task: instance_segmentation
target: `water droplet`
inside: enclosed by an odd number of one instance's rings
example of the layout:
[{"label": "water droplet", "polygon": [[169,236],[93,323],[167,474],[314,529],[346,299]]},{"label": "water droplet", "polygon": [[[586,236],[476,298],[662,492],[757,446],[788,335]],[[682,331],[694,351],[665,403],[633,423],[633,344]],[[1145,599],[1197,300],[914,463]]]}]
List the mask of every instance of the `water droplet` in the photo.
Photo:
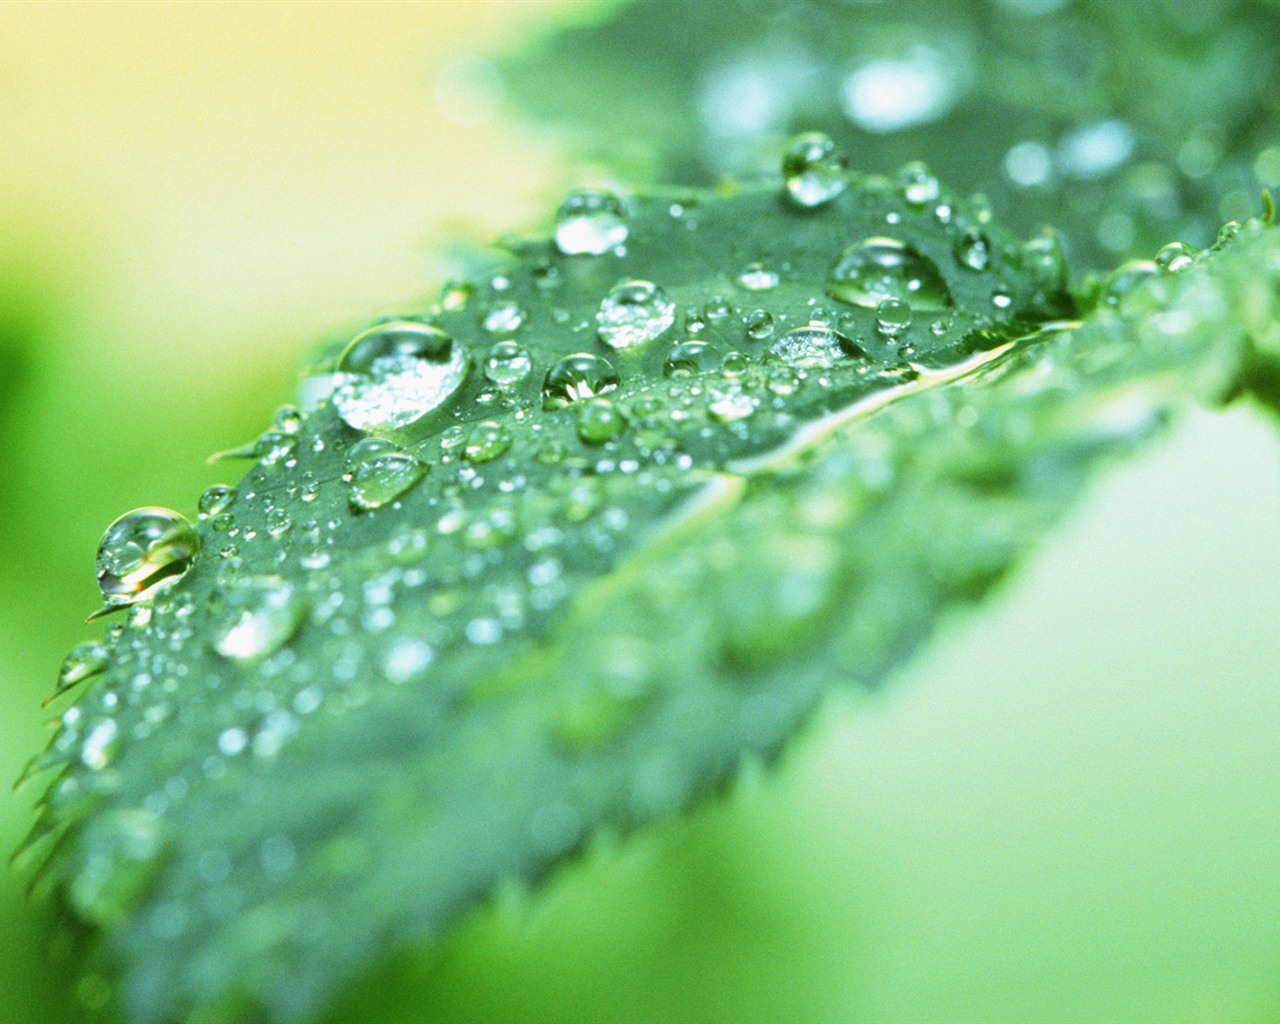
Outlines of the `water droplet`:
[{"label": "water droplet", "polygon": [[103,672],[108,664],[109,652],[103,644],[95,641],[89,641],[77,645],[68,653],[61,666],[54,692],[43,702],[46,706],[59,696],[86,680]]},{"label": "water droplet", "polygon": [[704,306],[702,314],[705,321],[712,324],[723,322],[731,316],[733,312],[732,306],[723,298],[717,296],[708,300]]},{"label": "water droplet", "polygon": [[214,485],[205,490],[198,501],[198,514],[200,519],[210,518],[218,515],[231,505],[236,496],[236,492],[233,488],[223,485]]},{"label": "water droplet", "polygon": [[1217,237],[1216,246],[1221,247],[1228,244],[1241,233],[1241,224],[1235,220],[1228,220],[1222,226]]},{"label": "water droplet", "polygon": [[607,397],[593,397],[579,404],[575,414],[575,430],[580,440],[589,445],[598,445],[607,442],[622,433],[626,426],[626,417]]},{"label": "water droplet", "polygon": [[544,409],[558,409],[577,401],[611,391],[619,387],[620,379],[614,367],[602,357],[587,353],[577,353],[560,360],[546,374],[542,390]]},{"label": "water droplet", "polygon": [[926,166],[920,162],[913,162],[904,166],[899,173],[899,180],[905,201],[910,205],[920,207],[931,203],[939,198],[941,191],[938,179],[931,174]]},{"label": "water droplet", "polygon": [[332,400],[342,420],[357,430],[375,432],[406,427],[442,406],[464,383],[471,364],[465,348],[437,327],[416,321],[402,320],[375,326],[355,337],[340,359],[338,369],[348,377],[335,391]]},{"label": "water droplet", "polygon": [[484,329],[491,334],[500,335],[514,334],[524,324],[526,317],[526,313],[521,307],[513,303],[502,303],[491,308],[485,316],[482,325]]},{"label": "water droplet", "polygon": [[1117,305],[1123,297],[1135,289],[1145,281],[1159,273],[1159,269],[1152,260],[1131,260],[1121,265],[1107,278],[1103,290],[1103,301],[1109,305]]},{"label": "water droplet", "polygon": [[735,280],[740,287],[748,291],[756,292],[772,290],[778,286],[780,278],[777,273],[759,262],[754,262],[747,265],[737,276]]},{"label": "water droplet", "polygon": [[494,385],[501,388],[515,387],[528,378],[532,368],[532,359],[528,350],[518,342],[509,340],[496,343],[487,353],[484,365],[484,376]]},{"label": "water droplet", "polygon": [[991,299],[992,305],[1001,310],[1007,310],[1012,306],[1013,300],[1012,295],[1007,291],[1003,289],[997,289],[992,295]]},{"label": "water droplet", "polygon": [[756,401],[752,396],[738,389],[713,396],[708,406],[708,415],[714,420],[723,424],[735,423],[748,417],[755,411]]},{"label": "water droplet", "polygon": [[885,299],[895,298],[907,301],[918,311],[939,310],[953,305],[945,279],[931,260],[896,239],[875,237],[849,247],[833,265],[825,284],[826,295],[846,303],[874,309]]},{"label": "water droplet", "polygon": [[877,328],[881,333],[891,338],[896,337],[906,330],[910,325],[912,318],[912,310],[910,305],[901,299],[893,298],[884,299],[876,308]]},{"label": "water droplet", "polygon": [[220,655],[238,661],[255,660],[269,655],[284,645],[299,628],[307,612],[305,601],[292,585],[276,576],[239,578],[224,586],[220,595],[220,623],[213,647]]},{"label": "water droplet", "polygon": [[474,293],[474,287],[469,283],[460,279],[451,279],[442,286],[439,298],[439,305],[443,310],[453,312],[464,310]]},{"label": "water droplet", "polygon": [[292,527],[292,519],[284,509],[278,508],[272,508],[266,513],[265,522],[268,533],[273,537],[280,537]]},{"label": "water droplet", "polygon": [[658,337],[675,323],[675,304],[667,299],[662,289],[651,282],[638,280],[625,282],[615,287],[602,301],[596,316],[599,339],[617,351],[644,344]]},{"label": "water droplet", "polygon": [[847,354],[861,354],[861,351],[851,339],[841,333],[826,327],[811,324],[791,331],[779,338],[770,348],[771,353],[794,365],[829,365]]},{"label": "water droplet", "polygon": [[607,191],[582,190],[571,193],[562,203],[557,213],[554,237],[557,248],[563,253],[569,255],[585,254],[594,255],[602,254],[624,243],[629,235],[625,211],[617,196]]},{"label": "water droplet", "polygon": [[990,245],[985,235],[973,227],[964,231],[954,243],[954,251],[957,261],[969,270],[984,271],[989,265],[991,256]]},{"label": "water droplet", "polygon": [[199,549],[199,538],[190,522],[178,513],[164,508],[148,507],[135,510],[116,519],[107,529],[97,551],[96,566],[98,584],[106,602],[106,610],[125,605],[152,595],[157,588],[178,578],[189,569]]},{"label": "water droplet", "polygon": [[510,448],[513,439],[509,430],[497,421],[487,420],[475,424],[468,433],[464,451],[465,458],[476,463],[485,463],[498,458]]},{"label": "water droplet", "polygon": [[1021,251],[1021,260],[1022,266],[1042,288],[1055,291],[1065,288],[1067,281],[1067,267],[1059,236],[1051,229],[1046,229],[1043,233],[1025,243]]},{"label": "water droplet", "polygon": [[747,336],[754,340],[762,340],[772,335],[774,331],[774,318],[767,310],[757,309],[748,313],[744,318],[744,325]]},{"label": "water droplet", "polygon": [[845,159],[838,153],[832,139],[824,133],[810,132],[796,136],[784,150],[781,168],[787,191],[793,201],[801,207],[813,208],[832,201],[844,191],[847,184]]},{"label": "water droplet", "polygon": [[413,456],[402,451],[390,441],[367,437],[355,445],[347,455],[345,466],[349,478],[349,500],[351,505],[360,510],[373,510],[397,499],[417,483],[426,473],[428,467]]},{"label": "water droplet", "polygon": [[1154,262],[1159,269],[1167,273],[1177,273],[1191,266],[1197,253],[1195,248],[1183,242],[1176,241],[1164,245],[1155,255]]},{"label": "water droplet", "polygon": [[717,350],[710,344],[698,341],[688,341],[675,346],[664,363],[663,371],[665,376],[669,378],[685,377],[715,369],[720,366],[720,356]]},{"label": "water droplet", "polygon": [[273,420],[275,430],[284,434],[297,434],[301,429],[303,416],[295,405],[286,404],[278,409]]},{"label": "water droplet", "polygon": [[749,367],[749,361],[746,355],[737,351],[729,351],[723,358],[721,365],[722,371],[728,376],[737,376],[746,372]]}]

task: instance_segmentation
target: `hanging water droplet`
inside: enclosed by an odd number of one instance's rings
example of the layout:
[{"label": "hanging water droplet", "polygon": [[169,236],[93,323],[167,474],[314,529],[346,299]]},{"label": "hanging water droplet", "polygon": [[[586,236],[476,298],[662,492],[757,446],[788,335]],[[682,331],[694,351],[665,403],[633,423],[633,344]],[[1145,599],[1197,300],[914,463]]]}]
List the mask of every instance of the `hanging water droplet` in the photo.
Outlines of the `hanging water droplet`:
[{"label": "hanging water droplet", "polygon": [[102,673],[108,665],[109,652],[103,644],[95,641],[89,641],[77,645],[68,653],[61,666],[54,691],[44,702],[45,707],[59,696],[86,680]]},{"label": "hanging water droplet", "polygon": [[644,344],[658,337],[675,323],[675,304],[667,299],[662,289],[650,281],[635,280],[619,284],[603,299],[596,316],[598,337],[616,351]]},{"label": "hanging water droplet", "polygon": [[164,508],[148,507],[135,510],[116,519],[107,529],[97,551],[96,568],[98,584],[106,602],[104,611],[150,597],[158,588],[176,579],[189,569],[199,549],[199,538],[189,521],[178,513]]},{"label": "hanging water droplet", "polygon": [[282,647],[296,632],[308,612],[305,602],[293,585],[277,577],[242,577],[225,586],[220,595],[219,623],[214,648],[220,655],[238,661],[249,661],[265,657]]},{"label": "hanging water droplet", "polygon": [[1217,237],[1216,246],[1221,247],[1227,245],[1241,233],[1241,224],[1236,220],[1228,220],[1222,226]]},{"label": "hanging water droplet", "polygon": [[908,303],[900,299],[889,298],[882,301],[876,308],[876,321],[878,330],[883,334],[894,339],[909,327],[912,319],[912,309]]},{"label": "hanging water droplet", "polygon": [[402,451],[392,442],[376,438],[366,438],[355,445],[347,455],[345,466],[349,482],[349,502],[355,508],[366,511],[376,509],[400,497],[425,475],[428,467],[413,456]]},{"label": "hanging water droplet", "polygon": [[618,197],[610,192],[599,190],[582,190],[571,193],[563,202],[557,212],[554,236],[557,248],[563,253],[569,255],[585,254],[598,255],[622,245],[628,237],[628,228],[625,211]]},{"label": "hanging water droplet", "polygon": [[231,505],[235,498],[236,492],[233,488],[223,485],[214,485],[205,490],[198,501],[198,515],[200,519],[210,518],[218,515]]},{"label": "hanging water droplet", "polygon": [[372,327],[353,339],[339,361],[338,369],[348,377],[334,392],[332,400],[339,415],[352,428],[369,432],[398,429],[412,424],[443,405],[463,385],[471,364],[466,349],[437,327],[413,320],[401,320]]},{"label": "hanging water droplet", "polygon": [[499,342],[492,346],[486,356],[484,367],[485,377],[494,385],[501,388],[510,388],[518,385],[528,378],[532,369],[532,359],[528,350],[518,342],[509,340]]},{"label": "hanging water droplet", "polygon": [[968,269],[981,272],[989,266],[991,254],[990,245],[985,235],[973,227],[964,231],[954,243],[954,253],[959,263]]},{"label": "hanging water droplet", "polygon": [[720,365],[720,354],[711,344],[698,341],[688,341],[675,346],[666,359],[663,369],[664,375],[669,378],[685,377],[715,369]]},{"label": "hanging water droplet", "polygon": [[811,324],[786,333],[771,346],[770,352],[791,364],[800,366],[817,365],[830,365],[847,354],[861,354],[861,350],[851,339],[841,333],[824,326]]},{"label": "hanging water droplet", "polygon": [[1183,242],[1175,241],[1162,246],[1155,255],[1154,262],[1159,269],[1167,273],[1177,273],[1191,266],[1197,253],[1195,248]]},{"label": "hanging water droplet", "polygon": [[580,440],[589,445],[597,445],[605,443],[621,434],[626,426],[626,417],[607,397],[593,397],[579,404],[575,413],[575,430]]},{"label": "hanging water droplet", "polygon": [[611,391],[619,387],[620,379],[614,367],[606,360],[596,355],[587,353],[577,353],[561,359],[546,374],[542,390],[544,409],[558,409],[577,401]]},{"label": "hanging water droplet", "polygon": [[936,266],[930,259],[895,239],[874,236],[852,246],[843,252],[832,268],[825,283],[826,295],[846,303],[874,309],[886,298],[895,298],[910,302],[915,309],[923,311],[944,309],[953,304],[947,284]]},{"label": "hanging water droplet", "polygon": [[487,332],[496,335],[503,335],[514,334],[524,324],[526,317],[526,313],[521,307],[513,303],[502,303],[491,308],[485,316],[482,325]]},{"label": "hanging water droplet", "polygon": [[925,164],[918,162],[913,162],[904,166],[899,173],[899,182],[902,188],[904,198],[908,204],[919,207],[924,206],[938,199],[941,191],[938,179],[931,174]]},{"label": "hanging water droplet", "polygon": [[754,340],[762,340],[772,335],[774,331],[774,318],[767,310],[757,309],[748,313],[744,318],[744,326],[747,336]]},{"label": "hanging water droplet", "polygon": [[749,264],[736,276],[735,280],[740,287],[748,291],[756,292],[772,290],[778,286],[780,278],[777,273],[758,261]]},{"label": "hanging water droplet", "polygon": [[483,463],[491,461],[501,456],[510,448],[513,439],[509,430],[502,424],[491,420],[478,422],[469,431],[463,453],[467,459],[476,463]]},{"label": "hanging water droplet", "polygon": [[793,201],[801,207],[814,208],[833,200],[845,190],[847,183],[846,172],[847,162],[837,151],[834,143],[830,137],[820,132],[809,132],[794,137],[784,150],[781,168],[787,191]]}]

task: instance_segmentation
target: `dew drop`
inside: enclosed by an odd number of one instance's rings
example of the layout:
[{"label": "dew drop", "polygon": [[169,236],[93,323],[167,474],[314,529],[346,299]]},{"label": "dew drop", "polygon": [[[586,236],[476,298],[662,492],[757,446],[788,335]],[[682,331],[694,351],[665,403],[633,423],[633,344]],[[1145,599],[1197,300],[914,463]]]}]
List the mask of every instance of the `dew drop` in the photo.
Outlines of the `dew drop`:
[{"label": "dew drop", "polygon": [[475,424],[468,433],[463,453],[468,460],[475,463],[485,463],[498,458],[510,448],[513,439],[509,430],[497,421],[487,420]]},{"label": "dew drop", "polygon": [[306,603],[292,585],[275,576],[242,577],[223,587],[220,597],[220,616],[214,648],[222,656],[238,661],[251,661],[267,656],[282,647],[299,628],[307,612]]},{"label": "dew drop", "polygon": [[923,163],[913,162],[904,166],[899,173],[899,180],[904,198],[909,205],[922,207],[938,199],[941,192],[940,184]]},{"label": "dew drop", "polygon": [[109,652],[103,644],[95,641],[89,641],[77,645],[68,653],[61,666],[53,694],[45,701],[45,705],[82,682],[102,673],[108,665]]},{"label": "dew drop", "polygon": [[1065,288],[1067,281],[1067,267],[1059,236],[1052,229],[1046,229],[1043,233],[1025,243],[1021,250],[1021,263],[1024,270],[1043,288],[1053,290]]},{"label": "dew drop", "polygon": [[1154,262],[1159,269],[1167,273],[1177,273],[1192,265],[1194,258],[1197,254],[1197,249],[1183,242],[1175,241],[1162,246],[1155,255]]},{"label": "dew drop", "polygon": [[360,431],[375,432],[407,427],[443,405],[464,383],[471,364],[465,348],[437,327],[417,321],[401,320],[374,326],[356,337],[340,358],[338,369],[347,379],[335,390],[332,400],[339,415],[350,426]]},{"label": "dew drop", "polygon": [[809,132],[797,136],[788,144],[783,153],[781,168],[788,196],[798,205],[805,208],[814,208],[832,201],[844,191],[847,185],[846,161],[837,151],[834,143],[828,135],[820,132]]},{"label": "dew drop", "polygon": [[1160,272],[1156,264],[1149,260],[1131,260],[1118,267],[1106,280],[1103,290],[1103,301],[1109,305],[1116,305],[1128,294],[1143,283]]},{"label": "dew drop", "polygon": [[972,228],[965,230],[954,243],[954,251],[957,261],[968,270],[982,272],[989,266],[991,256],[990,245],[985,235],[976,229]]},{"label": "dew drop", "polygon": [[885,299],[894,298],[910,302],[919,311],[944,309],[952,305],[949,289],[939,270],[931,260],[895,239],[874,236],[852,246],[843,252],[830,271],[825,284],[826,294],[835,299],[853,305],[874,309]]},{"label": "dew drop", "polygon": [[273,537],[278,538],[288,531],[292,526],[292,519],[284,509],[274,508],[268,511],[265,517],[265,523],[269,534]]},{"label": "dew drop", "polygon": [[414,457],[402,451],[392,442],[376,438],[365,438],[356,444],[347,455],[345,466],[349,481],[349,502],[354,508],[367,511],[376,509],[397,499],[417,483],[427,473],[427,466]]},{"label": "dew drop", "polygon": [[519,306],[513,303],[502,303],[492,307],[486,314],[482,323],[483,329],[491,334],[500,336],[514,334],[524,323],[527,317],[525,311]]},{"label": "dew drop", "polygon": [[107,528],[98,550],[96,560],[97,580],[108,609],[125,605],[152,595],[159,587],[179,577],[189,569],[199,549],[199,538],[190,522],[179,513],[163,508],[147,507],[132,511],[118,518]]},{"label": "dew drop", "polygon": [[527,348],[515,341],[508,340],[499,342],[492,346],[486,356],[484,364],[484,376],[494,385],[501,388],[510,388],[519,385],[529,377],[532,369],[532,358]]},{"label": "dew drop", "polygon": [[912,310],[910,304],[898,298],[886,298],[876,308],[876,321],[878,330],[883,334],[891,338],[895,338],[906,330],[910,325],[912,318]]},{"label": "dew drop", "polygon": [[578,404],[575,415],[575,430],[580,440],[589,445],[600,445],[618,436],[626,428],[626,418],[610,399],[603,397],[594,397]]},{"label": "dew drop", "polygon": [[819,325],[812,324],[791,331],[779,338],[770,348],[770,352],[791,364],[800,366],[817,365],[830,365],[846,354],[861,354],[856,344],[848,337],[830,328]]},{"label": "dew drop", "polygon": [[780,281],[779,274],[759,262],[754,262],[747,265],[735,278],[738,285],[745,290],[753,292],[769,291],[777,287]]},{"label": "dew drop", "polygon": [[628,226],[625,212],[618,197],[610,192],[598,190],[580,190],[572,193],[564,200],[557,212],[554,236],[557,248],[566,255],[598,255],[622,245],[628,237]]},{"label": "dew drop", "polygon": [[200,519],[215,517],[229,507],[237,494],[233,488],[223,485],[214,485],[205,490],[198,501],[198,514]]},{"label": "dew drop", "polygon": [[598,335],[601,341],[618,351],[644,344],[658,337],[675,323],[675,304],[667,299],[662,289],[650,281],[635,280],[619,284],[603,299],[596,316]]},{"label": "dew drop", "polygon": [[774,334],[774,318],[767,310],[757,309],[746,314],[744,318],[744,325],[747,336],[754,340],[763,340]]},{"label": "dew drop", "polygon": [[663,369],[664,375],[669,378],[680,378],[715,369],[720,366],[720,354],[713,345],[699,341],[688,341],[675,346],[666,359]]},{"label": "dew drop", "polygon": [[614,390],[620,386],[620,379],[614,367],[602,357],[587,353],[578,353],[563,358],[551,367],[544,380],[542,391],[544,409],[557,409],[578,401]]}]

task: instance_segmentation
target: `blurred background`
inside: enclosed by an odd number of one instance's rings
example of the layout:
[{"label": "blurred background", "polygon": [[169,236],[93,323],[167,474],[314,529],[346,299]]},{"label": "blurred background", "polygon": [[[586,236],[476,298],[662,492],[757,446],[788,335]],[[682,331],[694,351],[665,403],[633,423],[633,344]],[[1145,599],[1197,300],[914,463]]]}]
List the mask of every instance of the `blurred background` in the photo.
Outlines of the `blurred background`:
[{"label": "blurred background", "polygon": [[[484,909],[438,948],[410,950],[350,992],[332,1021],[1280,1021],[1280,453],[1274,421],[1245,406],[1189,418],[1163,444],[1106,476],[1034,560],[976,617],[949,622],[907,677],[874,697],[837,699],[775,772],[687,820],[673,821],[561,873],[531,905]],[[253,438],[291,394],[301,356],[319,337],[430,297],[448,271],[447,243],[544,223],[560,192],[596,173],[570,160],[560,139],[511,115],[492,55],[567,18],[602,20],[605,5],[542,1],[376,5],[5,5],[0,11],[0,582],[0,776],[11,779],[45,741],[42,707],[66,650],[103,629],[82,620],[98,603],[91,562],[104,526],[128,508],[158,503],[192,515],[201,490],[241,472],[204,456]],[[24,900],[24,876],[0,875],[0,1021],[79,1021],[69,982],[44,964],[44,908]],[[38,784],[0,802],[0,848],[13,849],[28,826]]]}]

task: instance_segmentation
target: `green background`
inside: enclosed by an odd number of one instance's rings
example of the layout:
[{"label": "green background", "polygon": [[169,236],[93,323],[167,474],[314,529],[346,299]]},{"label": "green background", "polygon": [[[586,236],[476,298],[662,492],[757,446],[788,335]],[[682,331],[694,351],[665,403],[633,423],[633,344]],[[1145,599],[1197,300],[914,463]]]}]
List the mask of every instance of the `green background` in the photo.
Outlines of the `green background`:
[{"label": "green background", "polygon": [[[978,615],[954,618],[905,677],[874,696],[837,698],[779,766],[691,818],[671,820],[560,872],[536,898],[501,897],[434,950],[412,950],[353,990],[331,1019],[399,1021],[1280,1021],[1280,454],[1273,421],[1242,407],[1194,416],[1148,453],[1100,479],[1085,503]],[[319,335],[418,299],[444,274],[441,238],[477,239],[539,219],[577,175],[547,138],[495,115],[489,68],[466,55],[504,45],[566,4],[439,3],[381,8],[376,19],[357,7],[9,7],[0,12],[7,49],[0,66],[0,520],[0,774],[11,779],[45,741],[41,704],[66,649],[102,630],[81,622],[97,602],[91,560],[103,527],[129,507],[160,503],[192,515],[199,491],[240,471],[203,458],[252,437],[290,394],[298,355]],[[77,1021],[73,974],[43,957],[46,908],[26,902],[22,874],[0,876],[0,1021]],[[0,803],[0,847],[13,848],[29,824],[39,782]]]}]

